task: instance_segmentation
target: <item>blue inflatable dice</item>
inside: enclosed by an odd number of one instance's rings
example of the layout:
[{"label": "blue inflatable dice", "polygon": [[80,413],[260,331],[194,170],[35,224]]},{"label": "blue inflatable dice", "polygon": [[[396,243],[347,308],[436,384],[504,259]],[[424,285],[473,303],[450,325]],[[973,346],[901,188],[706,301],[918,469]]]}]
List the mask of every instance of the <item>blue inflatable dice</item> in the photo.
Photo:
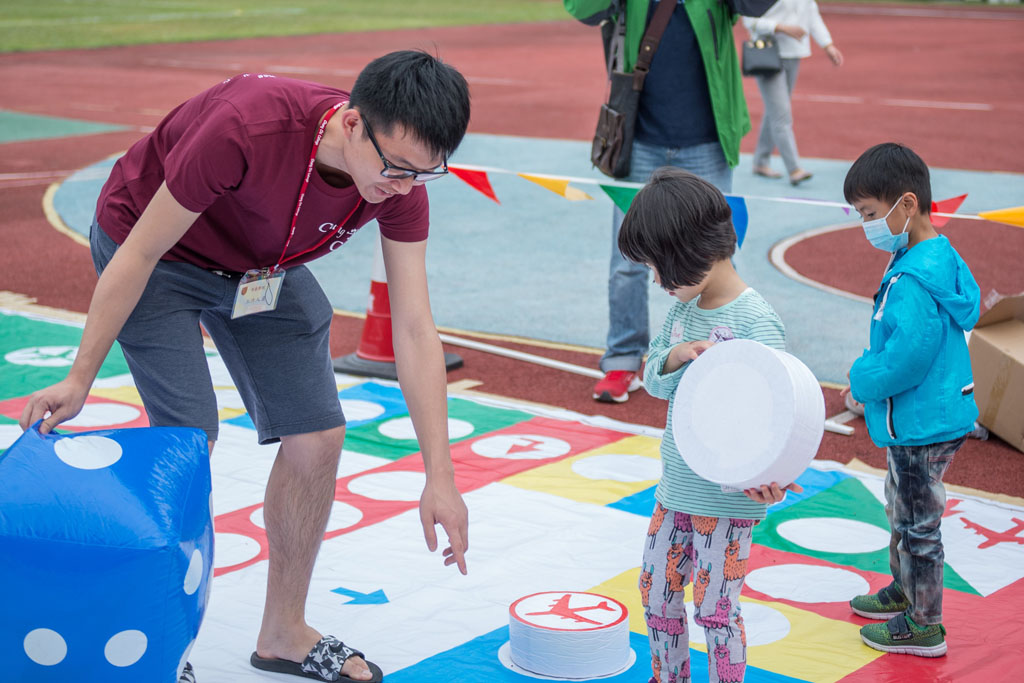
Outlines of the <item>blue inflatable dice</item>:
[{"label": "blue inflatable dice", "polygon": [[0,456],[0,680],[21,682],[114,681],[176,683],[197,634],[205,610],[212,577],[213,529],[210,505],[211,485],[207,439],[203,431],[181,428],[152,428],[99,431],[70,435],[42,435],[33,427]]}]

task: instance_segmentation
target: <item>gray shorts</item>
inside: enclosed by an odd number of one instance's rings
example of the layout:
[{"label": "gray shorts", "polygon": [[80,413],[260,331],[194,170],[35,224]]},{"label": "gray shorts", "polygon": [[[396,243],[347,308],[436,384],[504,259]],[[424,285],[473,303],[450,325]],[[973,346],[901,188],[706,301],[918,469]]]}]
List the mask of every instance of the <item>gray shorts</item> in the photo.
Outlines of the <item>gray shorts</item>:
[{"label": "gray shorts", "polygon": [[[211,440],[216,440],[219,426],[218,409],[199,324],[210,334],[255,425],[261,445],[277,441],[283,436],[321,431],[345,425],[329,351],[329,330],[333,310],[313,275],[303,265],[287,269],[276,310],[230,319],[239,275],[225,276],[182,262],[159,261],[139,301],[117,338],[153,426],[188,426],[203,429]],[[119,247],[94,221],[90,233],[92,259],[99,274]]]}]

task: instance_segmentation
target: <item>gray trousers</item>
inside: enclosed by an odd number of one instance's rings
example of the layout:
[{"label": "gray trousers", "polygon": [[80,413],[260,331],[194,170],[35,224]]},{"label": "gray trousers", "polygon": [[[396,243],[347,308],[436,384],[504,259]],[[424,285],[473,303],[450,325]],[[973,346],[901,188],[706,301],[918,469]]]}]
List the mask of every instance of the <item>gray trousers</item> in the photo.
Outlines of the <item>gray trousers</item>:
[{"label": "gray trousers", "polygon": [[771,76],[757,76],[756,80],[764,103],[764,114],[761,121],[760,130],[753,160],[754,167],[768,167],[773,148],[777,147],[789,175],[800,168],[798,153],[793,128],[793,120],[791,104],[791,96],[798,74],[800,58],[783,58],[783,70]]}]

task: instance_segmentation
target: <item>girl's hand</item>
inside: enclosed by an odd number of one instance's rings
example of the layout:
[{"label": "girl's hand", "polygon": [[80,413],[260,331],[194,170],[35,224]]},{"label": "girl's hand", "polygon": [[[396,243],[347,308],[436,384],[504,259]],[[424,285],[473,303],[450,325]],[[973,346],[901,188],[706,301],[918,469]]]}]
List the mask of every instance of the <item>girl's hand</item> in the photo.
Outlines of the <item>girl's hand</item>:
[{"label": "girl's hand", "polygon": [[803,491],[803,487],[795,482],[791,483],[781,489],[776,481],[770,485],[763,485],[759,488],[753,488],[745,490],[744,493],[747,497],[756,502],[769,505],[784,500],[786,495],[786,491],[791,490],[797,493]]},{"label": "girl's hand", "polygon": [[672,348],[671,354],[674,356],[674,359],[679,366],[683,365],[695,359],[702,353],[709,348],[714,345],[714,342],[707,340],[681,343]]}]

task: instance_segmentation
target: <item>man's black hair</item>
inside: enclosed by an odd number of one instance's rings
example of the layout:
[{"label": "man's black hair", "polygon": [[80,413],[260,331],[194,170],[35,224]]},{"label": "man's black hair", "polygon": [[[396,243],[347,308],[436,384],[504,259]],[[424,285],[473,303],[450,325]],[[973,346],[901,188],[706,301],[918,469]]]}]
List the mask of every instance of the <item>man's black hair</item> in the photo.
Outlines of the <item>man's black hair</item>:
[{"label": "man's black hair", "polygon": [[664,288],[671,289],[698,284],[716,262],[729,258],[735,253],[736,239],[730,206],[720,191],[708,182],[690,172],[674,167],[662,167],[655,171],[647,184],[636,196],[622,223],[618,243],[620,251],[629,260],[650,265],[656,270]]},{"label": "man's black hair", "polygon": [[920,212],[930,216],[932,200],[929,169],[922,159],[908,147],[898,143],[888,142],[876,145],[867,150],[856,160],[847,173],[844,184],[844,194],[847,202],[868,199],[877,199],[890,206],[894,204],[907,192],[913,192],[917,198]]},{"label": "man's black hair", "polygon": [[368,119],[376,135],[392,135],[398,125],[426,146],[432,154],[448,159],[460,143],[466,131],[470,115],[470,101],[467,81],[456,69],[424,51],[408,50],[389,53],[372,61],[361,71],[350,93],[350,105]]}]

